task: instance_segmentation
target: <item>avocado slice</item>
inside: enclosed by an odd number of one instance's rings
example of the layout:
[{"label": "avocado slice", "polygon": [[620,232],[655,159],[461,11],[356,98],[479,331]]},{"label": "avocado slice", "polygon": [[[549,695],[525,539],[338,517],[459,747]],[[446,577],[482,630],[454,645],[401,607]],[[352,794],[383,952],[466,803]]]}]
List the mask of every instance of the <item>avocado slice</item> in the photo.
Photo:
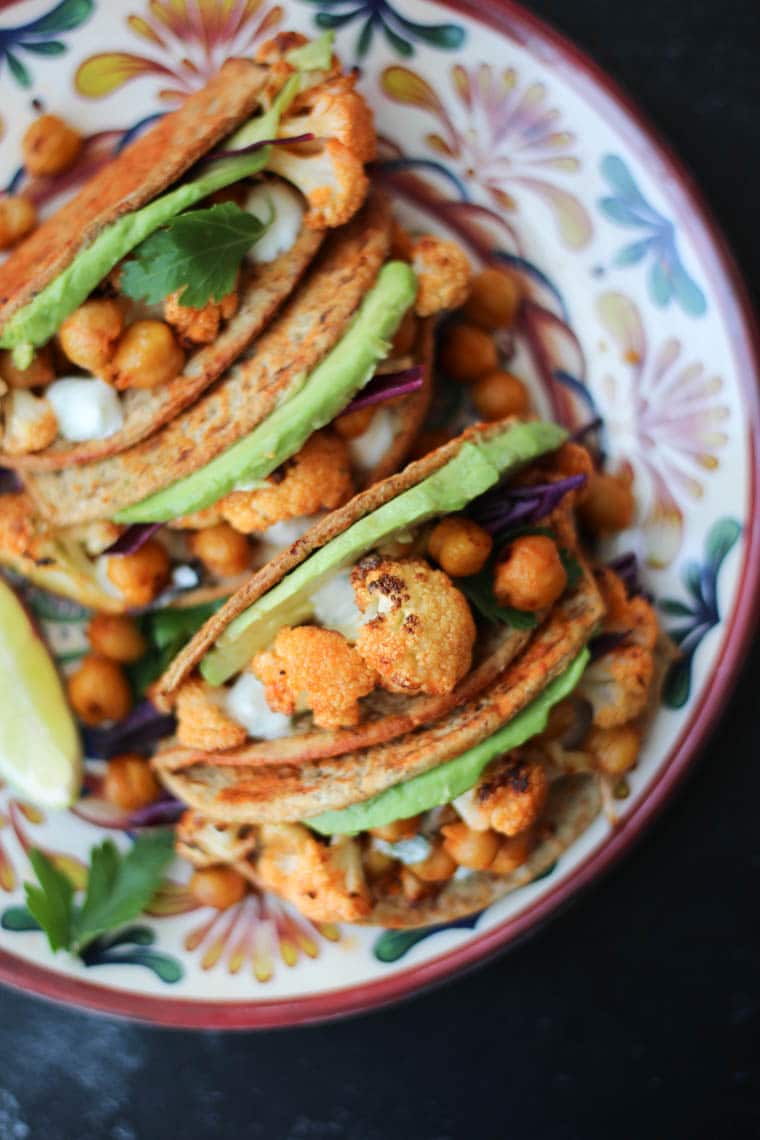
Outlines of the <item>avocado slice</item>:
[{"label": "avocado slice", "polygon": [[557,424],[537,422],[515,423],[493,438],[466,442],[455,457],[433,474],[361,519],[313,554],[230,623],[201,663],[201,673],[212,685],[219,685],[242,669],[254,653],[269,645],[281,625],[301,623],[311,615],[310,595],[331,575],[354,562],[390,535],[433,517],[458,511],[495,484],[507,473],[546,452],[557,449],[567,437],[566,431]]},{"label": "avocado slice", "polygon": [[[181,184],[139,209],[126,214],[104,228],[91,244],[80,251],[69,265],[28,303],[10,318],[0,336],[0,347],[13,350],[13,361],[20,368],[28,367],[34,348],[43,345],[53,336],[65,318],[81,304],[118,262],[155,231],[174,217],[214,192],[262,170],[270,159],[271,147],[265,147],[253,153],[223,158],[210,163],[202,175]],[[295,74],[285,83],[267,112],[248,121],[226,141],[225,148],[239,149],[276,136],[280,118],[302,86],[301,74]]]},{"label": "avocado slice", "polygon": [[327,812],[305,821],[308,826],[324,835],[354,833],[387,825],[400,819],[408,818],[450,802],[474,786],[487,764],[504,753],[521,745],[545,729],[551,708],[571,693],[580,680],[590,657],[589,650],[583,649],[564,672],[558,677],[525,709],[493,735],[459,756],[409,780],[393,786],[369,799],[338,811]]},{"label": "avocado slice", "polygon": [[401,261],[391,261],[383,266],[374,285],[364,298],[348,331],[315,369],[302,382],[299,390],[276,409],[250,433],[196,472],[116,514],[115,521],[123,523],[167,521],[211,505],[241,482],[250,483],[264,479],[288,458],[298,452],[313,432],[331,422],[373,375],[377,365],[390,351],[391,340],[405,313],[414,301],[417,289],[416,278],[410,266]]}]

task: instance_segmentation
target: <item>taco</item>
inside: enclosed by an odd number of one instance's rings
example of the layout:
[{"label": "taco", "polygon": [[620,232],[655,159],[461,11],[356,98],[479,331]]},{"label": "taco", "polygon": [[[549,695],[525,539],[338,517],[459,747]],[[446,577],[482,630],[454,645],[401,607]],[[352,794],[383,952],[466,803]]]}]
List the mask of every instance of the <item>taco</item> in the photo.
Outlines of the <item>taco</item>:
[{"label": "taco", "polygon": [[312,43],[288,33],[264,45],[255,60],[230,59],[207,85],[129,145],[17,248],[0,269],[0,462],[24,472],[56,471],[118,453],[150,435],[195,401],[261,332],[292,291],[320,247],[325,229],[342,225],[360,208],[369,186],[363,165],[374,155],[375,139],[371,112],[354,88],[354,75],[342,75],[329,38]]}]

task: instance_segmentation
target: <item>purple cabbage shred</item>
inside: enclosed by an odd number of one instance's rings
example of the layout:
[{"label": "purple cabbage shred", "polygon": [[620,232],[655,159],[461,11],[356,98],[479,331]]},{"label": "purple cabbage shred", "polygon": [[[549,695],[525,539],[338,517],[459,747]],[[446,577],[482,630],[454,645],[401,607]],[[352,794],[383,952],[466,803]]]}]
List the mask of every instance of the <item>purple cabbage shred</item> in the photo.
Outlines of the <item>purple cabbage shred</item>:
[{"label": "purple cabbage shred", "polygon": [[0,466],[0,494],[13,493],[23,490],[23,484],[17,473],[14,470]]},{"label": "purple cabbage shred", "polygon": [[549,515],[567,494],[583,486],[586,481],[586,475],[581,473],[554,482],[522,487],[499,487],[487,492],[472,504],[470,510],[472,517],[491,533],[495,534],[514,527],[532,525]]},{"label": "purple cabbage shred", "polygon": [[82,738],[85,754],[92,759],[109,759],[123,752],[142,751],[149,749],[164,737],[170,735],[174,730],[176,722],[172,715],[161,713],[150,701],[146,700],[135,707],[127,717],[109,727],[82,727]]},{"label": "purple cabbage shred", "polygon": [[166,792],[160,799],[131,813],[129,817],[129,828],[145,827],[175,824],[186,809],[184,804]]},{"label": "purple cabbage shred", "polygon": [[422,386],[424,381],[424,368],[421,364],[403,370],[375,377],[349,404],[340,415],[347,414],[399,397],[407,395],[419,390]]},{"label": "purple cabbage shred", "polygon": [[617,648],[626,642],[629,636],[629,631],[610,631],[598,634],[589,641],[588,646],[592,662],[596,660]]},{"label": "purple cabbage shred", "polygon": [[137,523],[128,527],[113,544],[103,552],[109,556],[116,556],[132,554],[139,550],[160,528],[161,523],[156,523],[141,524]]},{"label": "purple cabbage shred", "polygon": [[241,156],[254,153],[263,149],[268,146],[281,145],[292,145],[312,141],[316,138],[313,133],[305,133],[300,135],[288,137],[274,138],[259,141],[237,149],[222,149],[215,151],[208,155],[205,161],[208,162],[224,158]]}]

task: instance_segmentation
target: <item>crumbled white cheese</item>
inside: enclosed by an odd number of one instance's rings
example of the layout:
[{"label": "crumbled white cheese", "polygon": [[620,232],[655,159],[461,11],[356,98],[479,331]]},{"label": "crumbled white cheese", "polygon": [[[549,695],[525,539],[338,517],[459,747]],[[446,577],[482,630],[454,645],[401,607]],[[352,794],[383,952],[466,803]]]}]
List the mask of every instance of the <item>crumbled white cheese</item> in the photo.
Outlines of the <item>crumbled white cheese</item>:
[{"label": "crumbled white cheese", "polygon": [[272,216],[271,223],[260,239],[253,245],[248,256],[256,263],[267,263],[291,249],[299,235],[305,210],[300,194],[283,182],[276,180],[266,180],[254,186],[245,199],[244,208],[264,223]]},{"label": "crumbled white cheese", "polygon": [[360,435],[348,441],[349,450],[352,461],[356,468],[362,472],[370,470],[378,464],[389,450],[394,440],[395,431],[392,413],[388,408],[379,407],[375,412],[366,430]]},{"label": "crumbled white cheese", "polygon": [[431,854],[432,846],[428,839],[420,834],[411,838],[397,841],[393,843],[377,838],[373,838],[373,846],[383,854],[400,861],[406,865],[410,865],[424,861]]},{"label": "crumbled white cheese", "polygon": [[68,441],[75,442],[104,439],[116,433],[122,428],[124,420],[123,411],[117,391],[100,378],[69,377],[58,379],[48,386],[45,393],[55,412],[58,422],[60,435]]},{"label": "crumbled white cheese", "polygon": [[290,734],[292,722],[290,717],[280,713],[273,712],[266,701],[264,685],[251,673],[246,671],[240,675],[230,689],[226,691],[225,706],[227,713],[247,730],[252,737],[267,740],[274,740]]},{"label": "crumbled white cheese", "polygon": [[259,533],[256,537],[267,544],[280,550],[286,549],[299,538],[314,522],[316,518],[299,517],[274,524],[264,531]]},{"label": "crumbled white cheese", "polygon": [[178,589],[188,589],[193,588],[199,585],[200,581],[199,575],[194,567],[187,565],[179,565],[172,570],[172,586]]},{"label": "crumbled white cheese", "polygon": [[336,630],[353,643],[356,639],[365,618],[357,606],[354,591],[350,581],[350,570],[342,570],[335,574],[312,594],[310,599],[315,619],[317,623],[327,629]]}]

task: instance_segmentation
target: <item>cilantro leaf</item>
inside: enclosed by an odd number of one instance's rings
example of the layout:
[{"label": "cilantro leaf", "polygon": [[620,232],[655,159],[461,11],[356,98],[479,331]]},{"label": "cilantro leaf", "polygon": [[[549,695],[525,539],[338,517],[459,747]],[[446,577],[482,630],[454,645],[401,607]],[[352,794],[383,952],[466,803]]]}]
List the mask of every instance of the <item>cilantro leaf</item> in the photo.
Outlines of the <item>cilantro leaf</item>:
[{"label": "cilantro leaf", "polygon": [[478,574],[457,580],[457,586],[465,595],[473,607],[487,620],[495,624],[502,623],[517,629],[533,629],[537,624],[537,619],[533,613],[501,605],[497,601],[493,591],[493,565],[490,561]]},{"label": "cilantro leaf", "polygon": [[54,952],[62,948],[68,948],[71,942],[74,888],[71,882],[42,851],[33,848],[28,854],[40,886],[29,883],[24,884],[28,909],[47,935],[50,947]]},{"label": "cilantro leaf", "polygon": [[230,201],[204,209],[188,211],[175,217],[163,228],[154,233],[137,247],[133,257],[124,264],[119,282],[122,291],[135,300],[158,303],[175,291],[182,290],[180,301],[183,306],[200,308],[210,300],[219,301],[234,288],[236,274],[243,257],[271,224],[272,215],[264,222]]},{"label": "cilantro leaf", "polygon": [[135,663],[126,667],[127,674],[136,697],[142,697],[152,683],[160,677],[173,659],[209,617],[224,604],[225,599],[219,599],[212,602],[190,607],[170,608],[155,611],[144,616],[140,622],[141,631],[148,641],[148,651]]},{"label": "cilantro leaf", "polygon": [[91,851],[87,888],[82,905],[75,904],[73,884],[42,851],[32,849],[29,856],[39,884],[25,883],[25,889],[28,908],[47,936],[52,950],[66,949],[78,955],[97,936],[126,924],[142,913],[160,885],[165,870],[173,855],[173,834],[168,829],[140,834],[126,855],[122,855],[110,838]]}]

